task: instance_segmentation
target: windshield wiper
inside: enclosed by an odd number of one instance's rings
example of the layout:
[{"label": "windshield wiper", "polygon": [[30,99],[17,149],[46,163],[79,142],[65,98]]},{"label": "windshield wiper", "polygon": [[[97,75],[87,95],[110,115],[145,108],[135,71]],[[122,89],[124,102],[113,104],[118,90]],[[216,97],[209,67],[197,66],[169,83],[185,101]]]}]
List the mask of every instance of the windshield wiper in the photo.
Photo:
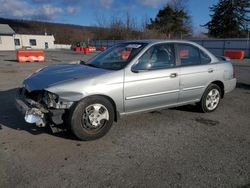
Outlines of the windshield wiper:
[{"label": "windshield wiper", "polygon": [[97,68],[101,68],[93,64],[85,64],[87,63],[83,64],[84,65]]},{"label": "windshield wiper", "polygon": [[80,64],[82,64],[82,65],[86,64],[86,62],[82,60],[81,59]]}]

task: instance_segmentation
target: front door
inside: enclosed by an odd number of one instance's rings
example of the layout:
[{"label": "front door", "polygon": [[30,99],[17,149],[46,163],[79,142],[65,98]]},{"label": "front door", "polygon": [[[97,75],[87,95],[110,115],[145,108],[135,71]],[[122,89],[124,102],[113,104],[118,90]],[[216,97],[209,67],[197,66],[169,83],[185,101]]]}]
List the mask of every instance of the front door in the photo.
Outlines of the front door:
[{"label": "front door", "polygon": [[165,44],[161,44],[155,45],[151,47],[139,58],[138,62],[134,65],[130,71],[125,71],[124,93],[125,109],[126,113],[142,111],[170,105],[178,103],[179,91],[179,69],[176,65],[176,61],[175,54],[174,45],[169,43]]}]

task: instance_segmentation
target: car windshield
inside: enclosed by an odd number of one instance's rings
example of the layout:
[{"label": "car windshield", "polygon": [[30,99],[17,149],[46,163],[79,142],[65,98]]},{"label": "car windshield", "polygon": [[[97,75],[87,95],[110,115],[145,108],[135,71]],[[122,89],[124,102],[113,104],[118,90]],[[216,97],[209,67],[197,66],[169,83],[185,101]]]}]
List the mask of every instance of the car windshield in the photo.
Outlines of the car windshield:
[{"label": "car windshield", "polygon": [[97,56],[86,63],[84,64],[86,65],[104,69],[113,70],[119,70],[123,68],[146,46],[146,43],[122,43],[117,45],[116,45],[108,49],[102,53],[98,55]]}]

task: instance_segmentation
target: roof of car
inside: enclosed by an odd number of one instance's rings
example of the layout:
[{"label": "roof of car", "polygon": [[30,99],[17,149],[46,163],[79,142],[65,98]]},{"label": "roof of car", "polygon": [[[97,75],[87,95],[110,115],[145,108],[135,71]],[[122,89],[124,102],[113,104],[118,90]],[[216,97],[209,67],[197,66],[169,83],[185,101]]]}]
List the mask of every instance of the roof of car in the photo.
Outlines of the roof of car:
[{"label": "roof of car", "polygon": [[169,42],[180,42],[189,43],[193,43],[193,42],[185,40],[165,40],[161,39],[163,40],[157,39],[146,39],[144,40],[135,40],[125,41],[125,43],[139,43],[152,44],[156,43]]}]

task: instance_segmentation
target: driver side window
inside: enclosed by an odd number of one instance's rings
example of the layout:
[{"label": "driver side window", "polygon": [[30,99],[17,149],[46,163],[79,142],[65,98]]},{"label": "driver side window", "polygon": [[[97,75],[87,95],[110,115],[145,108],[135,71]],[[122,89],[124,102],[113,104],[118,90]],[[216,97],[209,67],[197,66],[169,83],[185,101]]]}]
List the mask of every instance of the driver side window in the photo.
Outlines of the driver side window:
[{"label": "driver side window", "polygon": [[161,45],[157,45],[153,46],[146,51],[139,59],[139,61],[135,66],[133,69],[136,70],[155,70],[159,69],[170,68],[175,66],[175,54],[174,45],[172,44],[159,44]]}]

